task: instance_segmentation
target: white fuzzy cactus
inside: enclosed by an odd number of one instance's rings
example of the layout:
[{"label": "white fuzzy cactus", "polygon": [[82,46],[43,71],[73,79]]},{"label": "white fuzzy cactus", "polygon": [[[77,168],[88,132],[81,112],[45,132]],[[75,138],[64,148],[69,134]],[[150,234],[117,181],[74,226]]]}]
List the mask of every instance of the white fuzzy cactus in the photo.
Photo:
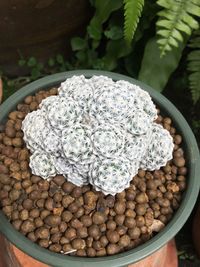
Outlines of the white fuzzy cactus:
[{"label": "white fuzzy cactus", "polygon": [[51,96],[42,101],[39,109],[28,114],[22,124],[22,129],[24,133],[24,141],[33,154],[30,158],[30,166],[33,173],[46,179],[54,176],[57,174],[61,174],[65,176],[67,180],[79,186],[90,183],[94,186],[95,189],[104,193],[113,195],[122,191],[129,186],[133,176],[137,174],[139,168],[147,170],[155,170],[165,165],[172,158],[173,144],[170,133],[154,122],[157,117],[157,112],[149,94],[137,86],[122,80],[115,82],[110,78],[103,76],[94,76],[88,80],[82,75],[72,77],[63,82],[58,90],[58,96]]}]

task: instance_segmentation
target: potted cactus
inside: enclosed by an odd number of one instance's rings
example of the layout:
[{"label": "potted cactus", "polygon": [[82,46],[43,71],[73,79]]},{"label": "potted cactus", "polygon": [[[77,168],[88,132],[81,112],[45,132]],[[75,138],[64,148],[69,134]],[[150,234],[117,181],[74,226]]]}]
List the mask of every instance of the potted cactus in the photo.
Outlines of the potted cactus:
[{"label": "potted cactus", "polygon": [[166,98],[144,84],[122,75],[106,72],[88,70],[63,73],[50,76],[37,81],[23,88],[5,102],[0,109],[0,121],[5,124],[5,129],[1,135],[1,168],[4,172],[0,176],[2,211],[1,215],[0,228],[9,240],[25,252],[39,260],[55,266],[65,266],[69,264],[76,266],[106,266],[122,266],[138,261],[157,250],[166,243],[177,233],[188,217],[197,197],[199,186],[197,174],[199,170],[199,158],[198,149],[193,134],[181,114]]}]

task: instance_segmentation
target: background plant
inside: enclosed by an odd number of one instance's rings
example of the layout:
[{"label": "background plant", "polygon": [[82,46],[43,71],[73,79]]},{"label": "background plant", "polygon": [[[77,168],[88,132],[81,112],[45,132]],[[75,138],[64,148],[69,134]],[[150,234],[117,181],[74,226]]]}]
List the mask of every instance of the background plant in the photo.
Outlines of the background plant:
[{"label": "background plant", "polygon": [[[178,95],[175,105],[178,105],[178,98],[184,96],[183,88],[190,88],[193,105],[198,105],[200,97],[200,89],[198,85],[200,80],[200,54],[199,50],[200,44],[199,26],[200,16],[200,0],[193,0],[189,1],[185,0],[110,0],[90,0],[94,13],[88,25],[84,36],[77,36],[71,39],[71,45],[73,52],[71,57],[67,59],[61,54],[50,57],[46,63],[41,63],[35,57],[25,58],[20,54],[19,66],[29,70],[29,74],[25,76],[12,79],[4,77],[4,98],[8,96],[21,86],[40,77],[57,72],[76,69],[96,69],[114,71],[129,75],[148,84],[158,91],[162,91],[170,86],[170,81],[173,79],[171,91],[173,90],[172,95]],[[178,77],[174,76],[176,68],[181,69],[181,75],[178,71]],[[182,94],[178,93],[182,89]],[[198,116],[195,120],[199,120]]]},{"label": "background plant", "polygon": [[[118,0],[114,1],[110,0],[105,1],[95,0],[91,2],[95,9],[95,13],[87,28],[87,32],[84,38],[77,37],[73,38],[71,42],[73,51],[75,52],[75,56],[73,60],[76,68],[90,68],[112,70],[126,73],[147,83],[156,89],[162,91],[169,79],[170,75],[174,72],[178,65],[185,47],[194,30],[199,28],[198,18],[200,17],[200,0],[194,0],[190,1],[184,0],[151,0],[147,1],[141,0]],[[194,71],[194,59],[192,69],[191,64],[191,59],[188,68],[191,73],[189,79],[194,102],[199,99],[199,91],[195,84],[195,80],[200,80],[200,74],[196,67]],[[195,42],[197,48],[199,49],[200,39],[196,37]],[[195,75],[191,74],[195,71]],[[193,76],[193,81],[190,80]]]}]

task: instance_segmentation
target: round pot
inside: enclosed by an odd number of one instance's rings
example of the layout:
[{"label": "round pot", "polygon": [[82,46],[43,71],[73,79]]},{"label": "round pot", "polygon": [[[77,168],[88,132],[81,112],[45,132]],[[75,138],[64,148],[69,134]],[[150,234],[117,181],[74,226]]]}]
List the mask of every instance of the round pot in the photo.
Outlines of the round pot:
[{"label": "round pot", "polygon": [[194,246],[198,256],[200,259],[200,233],[199,229],[200,221],[200,205],[199,205],[196,211],[196,213],[193,220],[193,226],[192,231]]},{"label": "round pot", "polygon": [[99,267],[108,266],[112,267],[123,266],[136,262],[153,253],[169,241],[173,237],[174,237],[184,224],[192,211],[194,205],[198,194],[200,183],[199,175],[200,171],[200,160],[198,148],[193,134],[190,128],[180,112],[176,109],[174,105],[170,102],[162,95],[148,86],[140,82],[126,76],[109,72],[88,70],[80,70],[61,73],[45,77],[24,87],[13,95],[6,101],[2,105],[0,108],[0,124],[5,121],[9,112],[15,109],[16,105],[24,99],[28,94],[33,94],[39,90],[56,86],[66,79],[74,75],[80,75],[82,74],[89,78],[93,75],[106,75],[114,80],[118,80],[122,79],[138,85],[143,89],[149,92],[155,103],[159,106],[163,113],[171,117],[177,130],[182,134],[187,161],[188,173],[188,180],[187,189],[184,194],[181,204],[179,208],[174,215],[172,219],[162,231],[145,243],[129,251],[112,256],[97,258],[83,258],[58,254],[49,251],[32,242],[20,233],[14,229],[2,212],[0,214],[0,230],[7,238],[21,250],[35,258],[52,266],[59,267],[71,266],[76,267]]},{"label": "round pot", "polygon": [[87,24],[90,17],[91,9],[89,4],[89,0],[28,0],[30,1],[22,0],[14,0],[10,1],[0,1],[0,31],[1,35],[0,50],[0,66],[6,75],[19,75],[19,73],[26,72],[26,69],[19,68],[18,61],[21,56],[28,58],[34,56],[40,61],[44,61],[58,53],[63,53],[67,56],[71,52],[70,45],[70,38],[75,35],[79,34],[85,30],[85,25]]}]

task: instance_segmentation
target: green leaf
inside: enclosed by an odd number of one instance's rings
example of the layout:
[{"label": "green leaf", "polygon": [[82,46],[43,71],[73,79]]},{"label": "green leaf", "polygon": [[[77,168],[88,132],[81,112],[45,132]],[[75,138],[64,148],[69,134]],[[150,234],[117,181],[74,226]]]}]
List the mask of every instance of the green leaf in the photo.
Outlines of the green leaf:
[{"label": "green leaf", "polygon": [[44,64],[40,62],[40,64],[39,62],[36,66],[37,69],[38,67],[38,70],[42,70],[44,68]]},{"label": "green leaf", "polygon": [[144,82],[153,88],[160,92],[163,90],[169,79],[171,74],[174,72],[178,65],[184,48],[186,43],[186,40],[184,40],[184,43],[179,43],[179,47],[175,48],[171,51],[166,54],[161,58],[160,55],[160,51],[157,43],[157,39],[155,38],[151,38],[146,45],[143,58],[142,61],[140,71],[138,77],[138,79]]},{"label": "green leaf", "polygon": [[62,64],[64,63],[64,59],[62,55],[61,54],[57,54],[56,57],[56,59],[57,63]]},{"label": "green leaf", "polygon": [[82,49],[86,48],[86,46],[87,44],[85,39],[79,37],[75,37],[71,39],[71,46],[73,51],[84,50]]},{"label": "green leaf", "polygon": [[126,41],[130,44],[132,40],[138,24],[143,8],[144,4],[144,0],[124,0],[124,15],[125,19],[124,24],[124,37]]},{"label": "green leaf", "polygon": [[104,1],[100,0],[96,0],[95,3],[96,10],[96,14],[95,14],[102,23],[104,23],[108,19],[110,15],[113,11],[117,10],[122,7],[123,3],[123,1],[121,0],[106,0]]},{"label": "green leaf", "polygon": [[30,67],[34,67],[37,63],[37,61],[35,57],[30,57],[28,60],[27,65]]},{"label": "green leaf", "polygon": [[55,65],[55,61],[54,58],[49,58],[48,63],[49,67],[53,67]]},{"label": "green leaf", "polygon": [[99,21],[95,21],[93,22],[87,27],[87,31],[90,37],[91,38],[95,40],[99,40],[101,39],[102,29],[101,23]]},{"label": "green leaf", "polygon": [[200,17],[200,0],[187,1],[189,0],[157,0],[157,4],[163,8],[162,10],[157,13],[159,19],[156,24],[157,26],[157,35],[159,35],[158,43],[161,52],[161,56],[165,55],[166,52],[172,50],[173,48],[178,46],[180,42],[183,42],[183,37],[185,34],[189,36],[191,35],[192,31],[198,29],[199,25],[198,21],[194,16]]},{"label": "green leaf", "polygon": [[117,26],[112,26],[110,29],[105,31],[104,33],[107,38],[113,40],[117,40],[122,38],[123,36],[123,31],[121,27]]},{"label": "green leaf", "polygon": [[200,98],[200,85],[199,87],[200,79],[200,29],[199,31],[195,31],[193,37],[190,41],[190,45],[188,45],[194,49],[188,54],[187,61],[188,61],[187,68],[187,69],[189,73],[188,79],[189,81],[189,87],[192,95],[192,99],[195,105]]},{"label": "green leaf", "polygon": [[18,61],[18,65],[22,67],[23,66],[25,66],[26,62],[26,60],[25,59],[21,59]]},{"label": "green leaf", "polygon": [[82,62],[86,61],[86,53],[83,51],[78,51],[76,54],[77,59],[81,61]]},{"label": "green leaf", "polygon": [[127,56],[131,51],[131,47],[125,43],[127,42],[123,39],[119,40],[111,40],[107,43],[106,52],[104,59],[105,66],[107,70],[112,70],[116,68],[118,59]]},{"label": "green leaf", "polygon": [[41,73],[38,68],[33,68],[31,71],[31,79],[34,80],[38,79],[41,75]]},{"label": "green leaf", "polygon": [[91,39],[100,40],[101,38],[102,31],[102,27],[103,23],[107,21],[109,17],[112,12],[119,9],[123,4],[122,0],[106,0],[104,1],[100,0],[96,0],[94,3],[96,10],[95,14],[91,21],[90,22],[89,26],[87,28],[88,33]]}]

